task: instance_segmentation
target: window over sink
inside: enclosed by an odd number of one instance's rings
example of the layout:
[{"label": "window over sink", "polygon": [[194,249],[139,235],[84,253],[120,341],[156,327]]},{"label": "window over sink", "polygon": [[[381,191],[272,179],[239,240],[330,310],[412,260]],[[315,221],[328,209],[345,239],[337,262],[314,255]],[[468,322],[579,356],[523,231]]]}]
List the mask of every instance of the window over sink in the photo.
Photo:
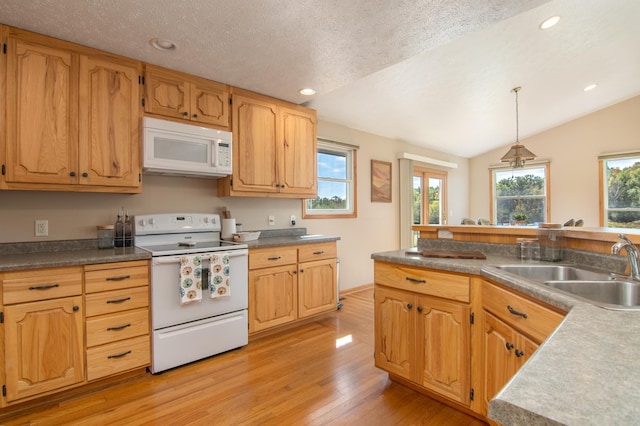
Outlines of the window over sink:
[{"label": "window over sink", "polygon": [[510,225],[535,225],[546,221],[550,214],[549,195],[549,162],[533,164],[527,164],[524,168],[514,169],[501,167],[490,170],[491,177],[492,197],[491,209],[492,223],[505,226]]},{"label": "window over sink", "polygon": [[599,157],[600,167],[600,226],[604,227],[627,228],[640,228],[640,151],[634,153],[603,155]]}]

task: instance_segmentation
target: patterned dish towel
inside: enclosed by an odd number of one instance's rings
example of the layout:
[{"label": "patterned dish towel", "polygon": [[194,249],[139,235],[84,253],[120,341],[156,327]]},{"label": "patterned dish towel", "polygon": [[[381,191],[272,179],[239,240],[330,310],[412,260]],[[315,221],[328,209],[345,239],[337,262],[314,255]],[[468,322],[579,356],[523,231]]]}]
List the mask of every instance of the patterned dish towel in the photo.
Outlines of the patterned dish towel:
[{"label": "patterned dish towel", "polygon": [[198,255],[186,255],[180,257],[180,301],[181,305],[193,302],[200,302],[202,299],[202,258]]},{"label": "patterned dish towel", "polygon": [[215,298],[230,295],[230,274],[229,257],[227,253],[221,254],[211,254],[210,257],[209,282],[210,297]]}]

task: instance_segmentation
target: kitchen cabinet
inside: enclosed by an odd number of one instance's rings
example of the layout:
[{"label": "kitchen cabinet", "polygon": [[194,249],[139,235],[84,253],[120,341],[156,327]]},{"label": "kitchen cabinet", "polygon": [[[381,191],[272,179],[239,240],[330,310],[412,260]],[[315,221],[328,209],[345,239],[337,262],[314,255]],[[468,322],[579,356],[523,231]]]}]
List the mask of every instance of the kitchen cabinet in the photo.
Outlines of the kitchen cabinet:
[{"label": "kitchen cabinet", "polygon": [[291,323],[301,319],[337,309],[337,293],[336,242],[327,242],[314,244],[250,249],[249,256],[249,332],[253,333],[266,330],[278,326]]},{"label": "kitchen cabinet", "polygon": [[488,403],[498,392],[524,364],[551,332],[557,327],[564,317],[564,315],[531,300],[525,298],[510,290],[484,280],[482,284],[482,324],[483,338],[481,343],[483,388],[483,415],[487,414]]},{"label": "kitchen cabinet", "polygon": [[4,363],[2,367],[6,391],[2,406],[27,398],[47,394],[74,386],[83,382],[85,378],[85,370],[83,328],[82,267],[67,267],[5,272],[1,275],[4,319]]},{"label": "kitchen cabinet", "polygon": [[471,354],[470,277],[462,275],[445,273],[422,268],[376,261],[374,267],[375,295],[375,366],[468,407],[470,403]]},{"label": "kitchen cabinet", "polygon": [[315,198],[317,194],[317,166],[316,161],[317,137],[317,118],[314,110],[234,88],[232,93],[233,169],[232,176],[218,180],[218,196],[241,196],[303,198]]},{"label": "kitchen cabinet", "polygon": [[224,84],[152,65],[145,64],[145,114],[162,118],[168,118],[199,125],[205,125],[228,131],[230,127],[229,98],[229,87]]},{"label": "kitchen cabinet", "polygon": [[6,70],[6,125],[3,152],[3,176],[0,187],[5,189],[82,191],[140,193],[140,157],[139,126],[141,111],[139,89],[140,63],[135,61],[21,30],[8,28]]},{"label": "kitchen cabinet", "polygon": [[143,261],[88,265],[84,267],[85,287],[87,364],[87,380],[91,381],[137,368],[142,368],[150,365],[149,286],[148,261]]}]

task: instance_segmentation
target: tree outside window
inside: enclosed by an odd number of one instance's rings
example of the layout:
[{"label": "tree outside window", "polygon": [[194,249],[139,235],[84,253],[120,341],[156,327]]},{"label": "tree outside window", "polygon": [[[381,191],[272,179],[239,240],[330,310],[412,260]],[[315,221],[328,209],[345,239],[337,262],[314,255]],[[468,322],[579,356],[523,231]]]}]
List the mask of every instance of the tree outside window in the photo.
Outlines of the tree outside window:
[{"label": "tree outside window", "polygon": [[492,170],[493,193],[492,214],[494,223],[501,225],[534,224],[545,222],[548,216],[549,207],[547,181],[548,165],[544,164],[512,170],[498,169]]},{"label": "tree outside window", "polygon": [[[601,159],[601,165],[602,173],[600,194],[603,199],[601,217],[601,225],[605,227],[628,228],[640,228],[640,154],[628,156],[621,156]],[[606,183],[606,188],[603,188],[603,183]]]},{"label": "tree outside window", "polygon": [[446,190],[447,172],[419,167],[414,167],[413,178],[413,224],[446,224],[446,201],[445,196]]}]

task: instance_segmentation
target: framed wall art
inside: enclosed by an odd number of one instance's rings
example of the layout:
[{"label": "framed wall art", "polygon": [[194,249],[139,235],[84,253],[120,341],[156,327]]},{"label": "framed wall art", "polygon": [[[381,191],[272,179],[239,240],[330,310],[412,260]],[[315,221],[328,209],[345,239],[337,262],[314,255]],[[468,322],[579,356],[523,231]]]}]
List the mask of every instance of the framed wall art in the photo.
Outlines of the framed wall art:
[{"label": "framed wall art", "polygon": [[386,202],[390,203],[392,200],[392,162],[387,162],[375,160],[371,160],[371,202]]}]

